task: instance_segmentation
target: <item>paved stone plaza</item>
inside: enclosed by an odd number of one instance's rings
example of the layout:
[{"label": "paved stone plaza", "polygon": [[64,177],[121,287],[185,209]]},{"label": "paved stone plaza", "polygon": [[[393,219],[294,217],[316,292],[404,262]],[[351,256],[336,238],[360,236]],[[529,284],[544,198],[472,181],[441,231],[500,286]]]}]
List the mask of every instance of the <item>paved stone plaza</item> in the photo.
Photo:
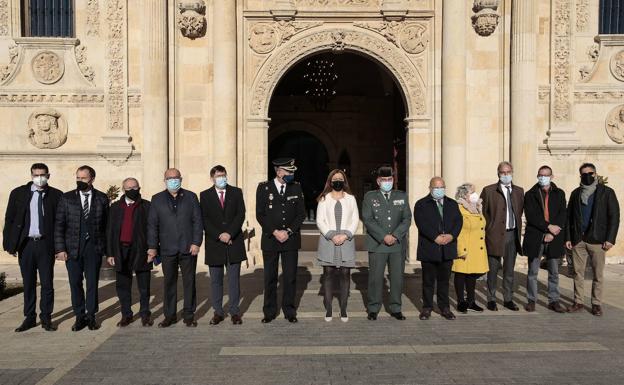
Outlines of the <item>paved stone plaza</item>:
[{"label": "paved stone plaza", "polygon": [[[56,298],[54,321],[59,323],[59,331],[50,334],[38,327],[22,334],[12,332],[22,319],[22,295],[0,301],[0,329],[3,351],[0,357],[0,384],[349,384],[624,384],[624,335],[623,331],[624,305],[624,265],[607,265],[605,316],[598,319],[587,312],[561,315],[548,311],[542,295],[536,313],[501,311],[494,313],[459,315],[456,321],[446,321],[435,314],[430,321],[419,321],[417,316],[420,305],[420,269],[414,266],[406,267],[406,288],[403,302],[407,320],[401,323],[383,314],[375,323],[366,319],[363,304],[366,289],[367,269],[365,265],[353,270],[350,321],[344,324],[337,317],[330,323],[324,323],[319,268],[303,262],[298,275],[300,305],[299,324],[290,324],[281,317],[268,325],[260,324],[262,301],[262,269],[246,272],[242,279],[243,326],[234,326],[229,321],[210,327],[209,280],[202,268],[198,275],[198,328],[192,329],[178,323],[169,329],[143,328],[138,321],[122,331],[116,327],[119,316],[113,281],[101,281],[100,331],[70,332],[73,319],[63,265],[57,263]],[[158,323],[162,318],[162,275],[156,270],[152,282],[154,296],[152,304]],[[520,267],[517,273],[519,286],[516,302],[525,305],[525,272]],[[561,275],[563,301],[571,304],[571,278]],[[17,272],[14,266],[2,266],[13,279]],[[484,282],[479,282],[478,299],[484,301]],[[545,271],[540,271],[543,295]]]}]

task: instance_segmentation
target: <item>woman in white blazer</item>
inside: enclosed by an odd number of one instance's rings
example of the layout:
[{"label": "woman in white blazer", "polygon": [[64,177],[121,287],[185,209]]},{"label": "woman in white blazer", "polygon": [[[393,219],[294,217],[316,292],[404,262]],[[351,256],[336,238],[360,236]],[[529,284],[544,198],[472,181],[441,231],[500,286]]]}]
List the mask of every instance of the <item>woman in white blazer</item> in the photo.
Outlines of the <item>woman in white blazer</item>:
[{"label": "woman in white blazer", "polygon": [[347,322],[348,318],[346,310],[350,287],[350,269],[355,267],[355,248],[354,235],[357,229],[359,221],[359,216],[357,204],[355,198],[352,194],[345,174],[342,170],[334,169],[328,176],[324,190],[318,198],[318,203],[316,221],[320,234],[318,246],[318,262],[323,266],[324,288],[324,304],[326,311],[325,321],[332,321],[332,308],[334,275],[338,274],[340,283],[340,291],[339,300],[341,321]]}]

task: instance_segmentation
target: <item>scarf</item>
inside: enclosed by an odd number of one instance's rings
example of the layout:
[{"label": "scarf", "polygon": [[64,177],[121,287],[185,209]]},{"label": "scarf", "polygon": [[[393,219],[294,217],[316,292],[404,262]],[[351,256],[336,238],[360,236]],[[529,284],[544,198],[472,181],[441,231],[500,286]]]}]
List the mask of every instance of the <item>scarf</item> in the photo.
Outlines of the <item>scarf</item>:
[{"label": "scarf", "polygon": [[589,197],[596,191],[596,187],[598,183],[597,179],[590,185],[585,185],[581,184],[581,201],[583,205],[587,205],[588,203]]},{"label": "scarf", "polygon": [[462,198],[460,198],[457,202],[460,204],[467,210],[472,214],[481,214],[482,212],[482,199],[479,199],[477,203],[473,204]]}]

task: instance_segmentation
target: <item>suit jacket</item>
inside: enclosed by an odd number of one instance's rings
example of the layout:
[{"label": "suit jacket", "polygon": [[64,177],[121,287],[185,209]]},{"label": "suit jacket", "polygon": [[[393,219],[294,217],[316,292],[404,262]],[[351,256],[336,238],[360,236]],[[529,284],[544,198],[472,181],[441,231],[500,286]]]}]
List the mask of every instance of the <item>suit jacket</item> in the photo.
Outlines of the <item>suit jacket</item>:
[{"label": "suit jacket", "polygon": [[[287,251],[298,250],[301,246],[301,240],[300,229],[306,216],[304,197],[300,184],[297,182],[287,184],[283,197],[280,195],[273,180],[270,180],[259,184],[256,193],[256,218],[262,228],[261,249],[264,251]],[[288,230],[289,228],[292,232],[287,241],[283,243],[278,242],[273,235],[273,231],[278,230]]]},{"label": "suit jacket", "polygon": [[524,210],[526,221],[526,225],[523,243],[523,254],[530,259],[540,257],[539,252],[544,239],[545,235],[549,233],[548,228],[550,224],[559,226],[562,230],[552,241],[546,244],[545,254],[548,259],[554,259],[561,258],[565,253],[566,202],[565,197],[565,192],[553,183],[551,183],[550,187],[548,208],[549,212],[549,223],[544,219],[544,199],[540,191],[541,188],[539,184],[534,185],[525,195],[524,200]]},{"label": "suit jacket", "polygon": [[[29,234],[30,222],[30,203],[33,193],[31,190],[32,182],[30,182],[25,185],[13,189],[10,194],[5,215],[5,219],[3,231],[3,246],[4,250],[11,254],[15,254],[20,250]],[[44,218],[43,227],[44,238],[49,254],[54,255],[54,228],[57,206],[63,193],[58,189],[48,186],[46,192],[43,197]]]},{"label": "suit jacket", "polygon": [[[247,259],[242,229],[245,218],[245,207],[242,190],[233,186],[227,185],[225,190],[224,203],[223,209],[220,203],[219,197],[214,186],[200,193],[200,204],[202,213],[205,235],[205,265],[221,265],[239,263]],[[219,235],[224,232],[230,234],[232,245],[227,245],[219,240]]]},{"label": "suit jacket", "polygon": [[[134,210],[133,215],[133,221],[132,240],[128,256],[130,268],[134,271],[147,271],[152,269],[152,263],[147,263],[147,222],[150,205],[149,201],[142,199],[136,202],[137,206]],[[125,201],[125,195],[122,195],[120,199],[111,205],[109,219],[107,229],[107,257],[115,257],[115,267],[116,271],[122,271],[125,261],[122,261],[122,257],[120,241],[121,231],[123,220]]]},{"label": "suit jacket", "polygon": [[[481,196],[483,208],[483,214],[486,219],[486,247],[489,255],[502,257],[504,254],[505,242],[507,206],[505,197],[505,193],[501,190],[499,182],[487,186],[481,191]],[[520,241],[521,237],[522,218],[524,199],[524,190],[519,186],[512,184],[511,197],[516,225],[516,251],[521,252],[521,245]]]},{"label": "suit jacket", "polygon": [[[392,190],[388,203],[380,190],[374,190],[366,193],[363,199],[362,206],[362,219],[367,231],[366,244],[368,252],[385,253],[406,252],[406,239],[411,223],[412,216],[406,192],[398,190]],[[383,239],[387,234],[391,234],[399,241],[391,246],[387,246],[383,241]]]},{"label": "suit jacket", "polygon": [[[424,262],[442,262],[452,260],[457,258],[457,239],[461,231],[463,223],[463,218],[456,201],[444,196],[443,205],[443,214],[441,218],[436,202],[429,194],[416,202],[414,209],[414,218],[418,231],[418,239],[417,260]],[[439,245],[435,243],[435,238],[441,234],[450,234],[454,238],[451,242],[445,245]]]},{"label": "suit jacket", "polygon": [[148,232],[147,241],[149,249],[160,249],[160,256],[171,256],[179,254],[189,254],[191,245],[202,246],[203,226],[199,201],[196,194],[184,189],[179,189],[177,196],[177,207],[175,211],[167,190],[158,193],[152,197],[148,218]]},{"label": "suit jacket", "polygon": [[[83,205],[79,191],[75,189],[64,194],[61,198],[58,205],[55,224],[55,252],[67,252],[69,258],[78,259],[80,251],[80,230]],[[96,189],[92,188],[91,192],[92,194],[88,222],[90,239],[94,244],[95,251],[100,257],[106,254],[106,230],[108,218],[109,206],[109,200],[106,194]]]},{"label": "suit jacket", "polygon": [[590,225],[585,234],[582,233],[581,194],[581,187],[576,188],[570,196],[567,211],[567,216],[568,224],[566,237],[574,245],[580,242],[584,235],[587,242],[595,244],[601,244],[606,241],[615,244],[620,222],[620,214],[619,203],[613,189],[604,185],[599,183],[596,188]]}]

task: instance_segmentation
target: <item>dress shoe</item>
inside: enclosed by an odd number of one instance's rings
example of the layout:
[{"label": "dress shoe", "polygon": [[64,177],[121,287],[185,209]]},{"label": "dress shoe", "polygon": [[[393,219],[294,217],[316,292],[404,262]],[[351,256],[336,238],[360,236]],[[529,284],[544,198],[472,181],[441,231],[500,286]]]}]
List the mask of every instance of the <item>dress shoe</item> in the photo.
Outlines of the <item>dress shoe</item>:
[{"label": "dress shoe", "polygon": [[576,312],[584,309],[584,305],[579,303],[574,302],[572,306],[568,308],[568,312]]},{"label": "dress shoe", "polygon": [[425,308],[420,312],[419,317],[419,319],[422,320],[428,320],[431,316],[431,309]]},{"label": "dress shoe", "polygon": [[239,314],[235,314],[231,316],[231,320],[232,324],[237,325],[243,324],[242,323],[242,319],[240,315]]},{"label": "dress shoe", "polygon": [[20,326],[15,329],[15,332],[23,332],[28,330],[36,326],[36,322],[35,320],[25,319]]},{"label": "dress shoe", "polygon": [[72,331],[76,332],[81,330],[87,327],[87,323],[85,319],[83,318],[79,318],[81,319],[77,319],[71,329]]},{"label": "dress shoe", "polygon": [[150,327],[152,326],[154,322],[151,318],[151,316],[142,316],[141,318],[141,322],[143,327]]},{"label": "dress shoe", "polygon": [[369,312],[367,316],[367,319],[373,321],[377,319],[377,313],[373,312]]},{"label": "dress shoe", "polygon": [[525,310],[528,312],[535,312],[535,303],[536,302],[530,301],[525,306]]},{"label": "dress shoe", "polygon": [[399,320],[406,320],[406,317],[401,313],[403,312],[394,312],[396,313],[391,313],[391,316],[396,319]]},{"label": "dress shoe", "polygon": [[342,316],[341,314],[340,320],[345,323],[349,321],[349,317],[345,315],[346,316]]},{"label": "dress shoe", "polygon": [[286,317],[287,320],[291,323],[297,323],[298,321],[297,317],[293,315],[293,316]]},{"label": "dress shoe", "polygon": [[603,314],[602,309],[600,305],[592,305],[591,314],[595,316],[602,316]]},{"label": "dress shoe", "polygon": [[175,318],[165,318],[163,321],[158,324],[158,327],[161,328],[165,328],[169,327],[177,322],[177,319]]},{"label": "dress shoe", "polygon": [[553,311],[559,313],[566,313],[568,310],[565,306],[561,305],[558,301],[556,302],[549,303],[548,308]]},{"label": "dress shoe", "polygon": [[509,310],[514,311],[519,311],[519,307],[512,301],[507,301],[509,302],[504,302],[503,306]]},{"label": "dress shoe", "polygon": [[[193,318],[187,318],[182,322],[188,327],[195,327],[198,325],[197,321]],[[223,320],[223,317],[221,317],[221,320]]]},{"label": "dress shoe", "polygon": [[57,330],[57,326],[56,326],[49,320],[42,320],[41,322],[41,326],[44,330],[49,331],[55,331]]},{"label": "dress shoe", "polygon": [[469,303],[468,310],[470,310],[476,312],[483,312],[484,310],[483,308],[478,305],[474,302],[473,301],[470,305]]},{"label": "dress shoe", "polygon": [[212,318],[209,322],[210,325],[217,325],[224,320],[224,316],[215,313]]},{"label": "dress shoe", "polygon": [[488,301],[487,304],[487,309],[491,311],[498,311],[498,309],[497,305],[495,301]]},{"label": "dress shoe", "polygon": [[442,317],[448,320],[455,320],[456,318],[457,317],[453,314],[449,308],[442,310],[440,314]]},{"label": "dress shoe", "polygon": [[101,327],[100,326],[96,321],[94,317],[93,319],[89,319],[87,322],[88,329],[91,330],[97,330]]},{"label": "dress shoe", "polygon": [[129,325],[133,322],[133,319],[134,318],[125,316],[121,318],[121,320],[117,323],[117,327],[125,327]]},{"label": "dress shoe", "polygon": [[268,323],[272,322],[275,318],[276,317],[266,316],[260,321],[265,324]]},{"label": "dress shoe", "polygon": [[461,313],[467,313],[468,307],[468,302],[466,301],[459,301],[457,307],[457,311]]}]

